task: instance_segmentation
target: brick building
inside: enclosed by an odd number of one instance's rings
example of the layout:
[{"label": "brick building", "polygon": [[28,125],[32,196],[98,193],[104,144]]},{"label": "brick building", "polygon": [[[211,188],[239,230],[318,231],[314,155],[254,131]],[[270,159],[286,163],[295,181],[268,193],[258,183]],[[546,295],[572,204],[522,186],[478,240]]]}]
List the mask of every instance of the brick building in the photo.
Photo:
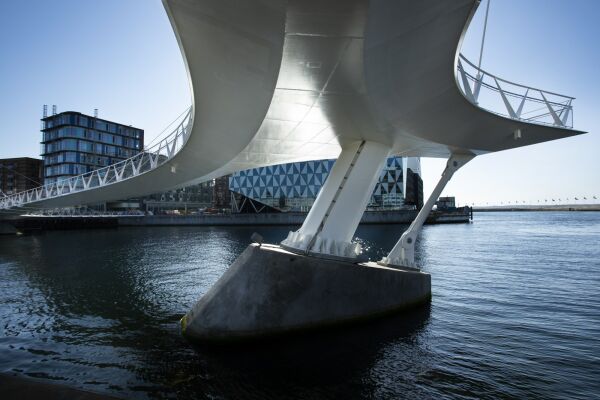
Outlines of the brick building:
[{"label": "brick building", "polygon": [[40,159],[25,157],[15,158],[0,159],[0,191],[6,195],[12,194],[28,190],[35,187],[42,185],[42,169],[43,161]]}]

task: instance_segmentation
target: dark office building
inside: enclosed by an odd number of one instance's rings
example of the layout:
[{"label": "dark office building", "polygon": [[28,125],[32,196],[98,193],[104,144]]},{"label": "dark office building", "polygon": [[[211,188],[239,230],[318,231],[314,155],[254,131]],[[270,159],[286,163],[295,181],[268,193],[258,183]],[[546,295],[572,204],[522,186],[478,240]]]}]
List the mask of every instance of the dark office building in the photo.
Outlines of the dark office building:
[{"label": "dark office building", "polygon": [[214,179],[213,196],[212,200],[214,208],[219,208],[219,209],[231,207],[231,193],[229,185],[229,182],[231,175],[228,175]]},{"label": "dark office building", "polygon": [[8,195],[28,190],[41,185],[42,177],[42,160],[26,157],[18,158],[0,159],[0,190],[3,194]]},{"label": "dark office building", "polygon": [[423,182],[421,176],[417,173],[413,172],[409,167],[407,170],[406,182],[406,186],[405,205],[414,205],[419,211],[423,206],[424,202],[423,193]]},{"label": "dark office building", "polygon": [[68,111],[43,118],[42,123],[43,139],[41,149],[44,162],[44,168],[43,175],[45,183],[51,183],[58,180],[85,173],[113,164],[131,157],[142,150],[144,145],[144,130],[75,112]]},{"label": "dark office building", "polygon": [[212,180],[204,183],[194,185],[179,189],[156,193],[142,198],[144,210],[156,213],[166,212],[170,210],[185,210],[189,212],[197,211],[197,209],[209,208],[213,206],[214,183]]}]

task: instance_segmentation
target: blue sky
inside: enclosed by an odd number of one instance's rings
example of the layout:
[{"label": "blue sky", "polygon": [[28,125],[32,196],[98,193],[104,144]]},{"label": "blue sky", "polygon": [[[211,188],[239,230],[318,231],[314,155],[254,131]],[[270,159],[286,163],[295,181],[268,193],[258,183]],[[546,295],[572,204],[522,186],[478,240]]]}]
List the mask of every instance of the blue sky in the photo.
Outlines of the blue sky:
[{"label": "blue sky", "polygon": [[[101,117],[146,129],[147,143],[191,103],[183,62],[176,41],[160,0],[89,0],[31,1],[0,1],[0,157],[39,156],[40,120],[43,104],[56,104],[59,111],[74,110],[90,114],[97,107]],[[600,45],[600,0],[492,0],[482,67],[505,79],[576,97],[574,119],[576,128],[590,132],[586,135],[478,157],[457,174],[444,193],[456,196],[460,203],[512,202],[516,200],[534,202],[540,199],[600,195],[600,99]],[[472,61],[477,60],[486,0],[481,5],[468,32],[462,51]],[[432,189],[444,166],[444,160],[424,159],[422,163],[426,193]]]}]

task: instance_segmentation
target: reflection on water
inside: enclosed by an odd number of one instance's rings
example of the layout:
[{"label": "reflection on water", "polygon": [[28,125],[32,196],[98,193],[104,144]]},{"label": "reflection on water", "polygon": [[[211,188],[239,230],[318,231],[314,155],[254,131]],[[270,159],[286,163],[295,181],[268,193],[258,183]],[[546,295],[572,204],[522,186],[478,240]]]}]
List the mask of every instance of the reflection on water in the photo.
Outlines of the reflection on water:
[{"label": "reflection on water", "polygon": [[[216,281],[247,244],[252,231],[258,230],[268,242],[278,242],[294,227],[222,228],[189,227],[52,232],[37,236],[0,237],[0,372],[16,373],[129,398],[177,397],[218,398],[329,398],[352,397],[398,398],[476,397],[536,398],[593,397],[600,393],[597,377],[600,372],[600,245],[600,213],[478,213],[474,224],[425,227],[418,245],[417,258],[432,275],[433,297],[431,306],[358,326],[348,326],[319,333],[222,348],[193,348],[179,335],[177,322],[183,313]],[[394,244],[406,226],[361,226],[356,234],[372,259],[381,258]]]}]

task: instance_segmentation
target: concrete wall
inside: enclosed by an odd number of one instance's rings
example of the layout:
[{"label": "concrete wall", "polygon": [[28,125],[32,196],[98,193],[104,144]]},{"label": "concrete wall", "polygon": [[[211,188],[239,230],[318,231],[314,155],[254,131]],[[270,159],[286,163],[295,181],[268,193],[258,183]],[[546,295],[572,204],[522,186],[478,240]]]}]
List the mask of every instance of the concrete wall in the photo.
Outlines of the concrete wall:
[{"label": "concrete wall", "polygon": [[[26,217],[16,218],[12,224],[5,222],[0,222],[0,234],[16,234],[15,224],[21,231],[34,230],[81,229],[116,227],[121,226],[254,226],[277,225],[301,225],[307,213],[276,213],[272,214],[211,214],[182,216],[178,215],[172,215],[104,217]],[[413,209],[404,211],[388,211],[366,212],[361,219],[361,224],[410,224],[417,214]],[[427,223],[465,223],[469,221],[469,213],[432,213]]]},{"label": "concrete wall", "polygon": [[431,301],[431,279],[428,273],[390,268],[371,263],[357,264],[347,261],[318,258],[288,252],[277,246],[251,244],[236,260],[217,282],[182,319],[181,324],[183,334],[192,340],[213,341],[241,339],[273,335],[358,321],[410,308]]},{"label": "concrete wall", "polygon": [[[167,226],[188,225],[211,226],[231,226],[250,225],[254,226],[267,225],[302,225],[307,213],[291,213],[255,214],[211,214],[182,216],[174,215],[137,216],[119,217],[118,222],[119,226]],[[410,224],[417,215],[417,210],[405,210],[403,211],[387,211],[365,212],[361,220],[360,224]],[[434,213],[427,223],[464,223],[469,222],[469,213]]]},{"label": "concrete wall", "polygon": [[[211,214],[183,216],[171,215],[162,215],[135,217],[125,217],[119,218],[119,226],[127,226],[196,225],[218,226],[223,225],[251,225],[255,226],[266,225],[301,225],[306,217],[306,213],[276,213],[272,214],[255,214],[209,215]],[[408,224],[413,220],[416,215],[416,211],[409,210],[400,212],[396,211],[372,212],[366,212],[363,216],[361,223],[374,224],[392,224],[401,223]]]}]

